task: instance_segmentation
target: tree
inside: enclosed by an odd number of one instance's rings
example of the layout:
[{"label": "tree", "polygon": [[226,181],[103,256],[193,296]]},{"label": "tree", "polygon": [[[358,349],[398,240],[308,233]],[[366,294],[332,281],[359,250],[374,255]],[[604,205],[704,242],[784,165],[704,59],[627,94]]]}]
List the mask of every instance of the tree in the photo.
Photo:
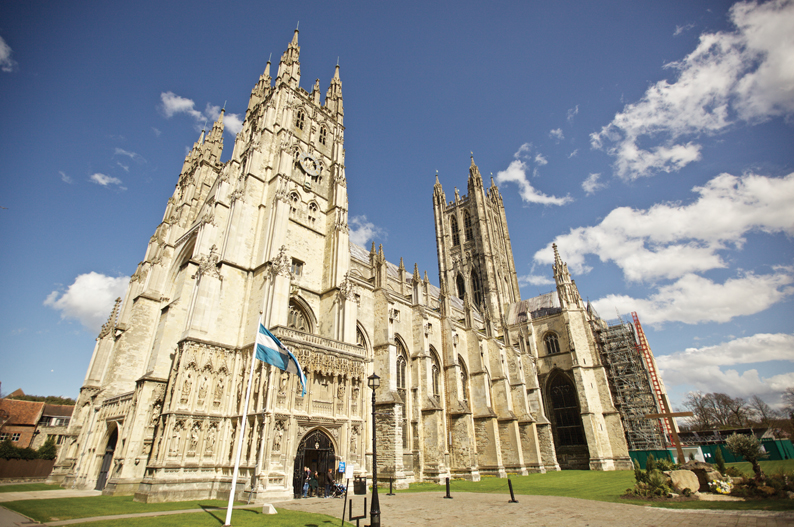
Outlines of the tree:
[{"label": "tree", "polygon": [[689,392],[684,401],[683,406],[694,414],[690,421],[692,428],[696,430],[706,430],[714,428],[713,412],[710,400],[710,394],[704,394],[700,392]]},{"label": "tree", "polygon": [[753,395],[750,399],[749,404],[749,408],[757,421],[765,427],[769,426],[771,420],[780,418],[780,413],[773,409],[757,395]]},{"label": "tree", "polygon": [[784,405],[784,409],[790,419],[794,420],[794,387],[789,387],[784,390],[782,398]]},{"label": "tree", "polygon": [[757,481],[763,480],[764,476],[758,460],[769,455],[762,450],[761,442],[755,436],[738,434],[734,433],[726,440],[726,446],[734,455],[741,456],[747,461],[751,463]]},{"label": "tree", "polygon": [[57,447],[54,439],[51,435],[45,442],[37,451],[37,458],[42,459],[50,460],[55,458],[57,453]]}]

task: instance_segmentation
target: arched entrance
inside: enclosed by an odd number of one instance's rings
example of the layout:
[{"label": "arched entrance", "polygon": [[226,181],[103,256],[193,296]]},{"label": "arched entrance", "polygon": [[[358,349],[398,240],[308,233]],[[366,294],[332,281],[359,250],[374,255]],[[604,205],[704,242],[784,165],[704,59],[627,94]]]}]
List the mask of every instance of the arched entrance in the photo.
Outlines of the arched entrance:
[{"label": "arched entrance", "polygon": [[309,467],[312,472],[327,472],[328,468],[336,470],[336,463],[334,446],[329,436],[319,429],[314,429],[307,434],[301,441],[298,447],[294,462],[293,489],[295,498],[300,498],[302,494],[302,487],[303,471],[304,467]]},{"label": "arched entrance", "polygon": [[118,428],[115,428],[108,440],[105,450],[95,488],[95,490],[103,490],[107,482],[108,476],[112,461],[118,437]]},{"label": "arched entrance", "polygon": [[557,454],[558,462],[563,469],[589,469],[589,452],[583,426],[575,383],[562,371],[557,370],[551,374],[548,384],[547,403],[550,416]]}]

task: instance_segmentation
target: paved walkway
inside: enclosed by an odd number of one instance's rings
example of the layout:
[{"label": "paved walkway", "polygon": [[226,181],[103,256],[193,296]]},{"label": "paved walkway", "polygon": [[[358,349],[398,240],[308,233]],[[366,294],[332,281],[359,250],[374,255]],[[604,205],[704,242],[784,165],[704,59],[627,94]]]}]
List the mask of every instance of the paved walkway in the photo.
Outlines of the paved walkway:
[{"label": "paved walkway", "polygon": [[[528,526],[556,526],[623,527],[672,525],[687,527],[779,527],[794,525],[794,512],[678,510],[548,496],[517,496],[518,503],[508,503],[509,497],[501,494],[453,493],[453,499],[444,499],[442,492],[402,493],[392,496],[380,493],[381,522],[384,527],[410,527],[414,526],[453,527],[477,526],[481,527]],[[343,503],[340,499],[317,499],[273,502],[276,507],[325,514],[341,518]],[[363,510],[363,496],[353,496],[354,515],[361,515]],[[370,522],[362,519],[362,526]],[[368,495],[367,508],[371,505]]]},{"label": "paved walkway", "polygon": [[81,497],[98,496],[102,494],[101,491],[94,490],[60,489],[54,489],[56,490],[36,491],[0,493],[0,503],[5,502],[24,500],[58,498]]},{"label": "paved walkway", "polygon": [[[621,527],[673,525],[687,527],[778,527],[794,525],[794,512],[674,510],[615,503],[608,503],[570,498],[522,495],[517,497],[519,503],[508,503],[507,495],[460,492],[453,495],[453,499],[443,499],[443,492],[401,493],[391,497],[381,492],[380,500],[382,524],[386,527],[410,527],[414,526],[455,527],[477,526],[484,527],[502,527],[506,525],[537,526],[569,525],[593,527]],[[342,516],[343,500],[312,498],[303,500],[290,500],[274,503],[275,507],[325,514],[338,518]],[[167,511],[58,521],[45,524],[53,527],[102,520],[203,512],[203,508],[177,511]],[[38,524],[23,516],[0,506],[0,527],[31,527]],[[54,497],[74,497],[76,492],[82,495],[98,495],[97,491],[54,490],[12,494],[27,494],[23,499],[40,499]],[[353,499],[354,514],[362,514],[364,501],[362,496],[348,496]],[[255,508],[259,506],[239,505],[234,509]],[[370,523],[368,518],[362,524]]]}]

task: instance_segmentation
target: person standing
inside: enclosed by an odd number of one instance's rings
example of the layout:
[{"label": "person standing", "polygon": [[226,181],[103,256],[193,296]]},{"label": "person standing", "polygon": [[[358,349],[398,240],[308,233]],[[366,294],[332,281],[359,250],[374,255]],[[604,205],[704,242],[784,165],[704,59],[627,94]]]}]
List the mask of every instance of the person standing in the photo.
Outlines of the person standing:
[{"label": "person standing", "polygon": [[309,482],[311,473],[308,467],[304,467],[303,474],[302,497],[307,498],[308,491],[309,487]]},{"label": "person standing", "polygon": [[331,497],[331,492],[334,482],[334,476],[332,468],[328,468],[326,473],[325,494],[326,499]]},{"label": "person standing", "polygon": [[311,473],[310,480],[310,493],[312,497],[319,497],[318,484],[318,476],[317,472],[313,472],[315,473]]}]

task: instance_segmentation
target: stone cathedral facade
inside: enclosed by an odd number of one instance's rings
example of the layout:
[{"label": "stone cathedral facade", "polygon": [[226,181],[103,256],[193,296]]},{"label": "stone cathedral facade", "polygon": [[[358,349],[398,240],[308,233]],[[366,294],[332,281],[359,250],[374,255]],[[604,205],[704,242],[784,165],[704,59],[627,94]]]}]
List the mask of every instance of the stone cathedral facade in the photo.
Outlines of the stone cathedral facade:
[{"label": "stone cathedral facade", "polygon": [[[258,500],[294,495],[297,472],[305,465],[320,470],[346,462],[360,475],[371,474],[371,394],[365,379],[374,372],[382,378],[376,401],[379,474],[403,486],[412,481],[547,471],[568,468],[614,469],[631,468],[620,418],[614,408],[594,336],[599,319],[584,304],[555,248],[556,292],[521,301],[502,197],[492,180],[487,190],[472,157],[467,194],[448,201],[437,177],[433,195],[440,289],[418,272],[387,261],[382,247],[366,249],[349,242],[342,88],[338,65],[323,100],[318,79],[311,92],[301,89],[297,30],[272,79],[269,64],[252,91],[242,130],[237,135],[229,161],[222,163],[223,114],[187,155],[172,196],[127,289],[99,334],[70,426],[71,443],[62,449],[51,479],[70,487],[103,489],[106,494],[133,494],[146,501],[228,497],[238,436],[245,419],[238,494]],[[241,414],[259,317],[295,353],[306,373],[308,393],[303,397],[297,378],[257,361],[247,415]]]}]

